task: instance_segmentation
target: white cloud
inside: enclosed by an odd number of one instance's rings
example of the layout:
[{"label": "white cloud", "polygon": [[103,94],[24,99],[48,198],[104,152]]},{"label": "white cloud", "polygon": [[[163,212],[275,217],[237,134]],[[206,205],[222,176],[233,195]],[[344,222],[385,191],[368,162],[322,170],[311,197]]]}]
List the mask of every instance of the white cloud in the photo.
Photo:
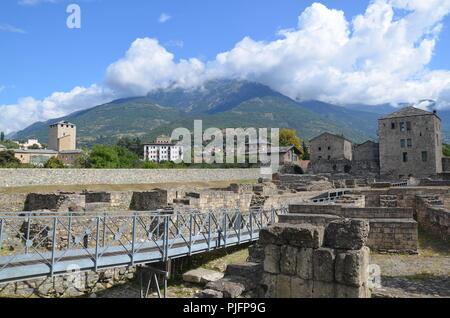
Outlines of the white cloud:
[{"label": "white cloud", "polygon": [[187,60],[182,59],[178,62],[174,62],[174,55],[161,46],[157,40],[146,38],[138,39],[132,43],[124,58],[110,65],[107,70],[106,77],[106,82],[108,86],[123,95],[144,95],[153,89],[165,88],[173,86],[186,87],[192,87],[200,85],[203,82],[205,73],[205,65],[199,60],[194,58]]},{"label": "white cloud", "polygon": [[95,85],[88,87],[77,87],[69,92],[56,92],[42,100],[37,100],[31,97],[21,98],[16,104],[4,105],[0,105],[1,114],[0,119],[0,131],[4,131],[8,133],[22,129],[28,125],[38,121],[45,121],[52,118],[61,117],[76,110],[94,106],[103,103],[107,102],[114,98],[114,94],[110,91]]},{"label": "white cloud", "polygon": [[0,85],[0,93],[2,93],[5,88],[5,86]]},{"label": "white cloud", "polygon": [[300,14],[297,25],[293,28],[279,32],[279,38],[273,41],[259,41],[246,37],[240,41],[230,50],[219,54],[212,61],[201,61],[196,58],[178,60],[155,39],[143,38],[133,42],[123,58],[111,64],[106,71],[104,88],[95,85],[89,88],[80,88],[68,93],[56,93],[40,102],[30,98],[20,100],[16,105],[0,105],[0,109],[7,110],[0,119],[0,131],[8,126],[9,131],[19,129],[37,120],[43,120],[92,106],[112,98],[136,95],[143,95],[152,90],[174,86],[186,88],[201,86],[207,80],[218,78],[239,78],[261,82],[293,98],[304,100],[313,99],[337,103],[365,103],[369,104],[411,102],[428,99],[438,100],[438,107],[450,107],[450,70],[433,70],[429,69],[444,17],[450,12],[450,0],[373,0],[366,11],[350,20],[346,19],[344,12],[328,8],[320,3],[314,3]]},{"label": "white cloud", "polygon": [[24,30],[20,28],[13,26],[9,24],[0,24],[0,31],[7,32],[16,33],[25,34],[28,33]]},{"label": "white cloud", "polygon": [[158,20],[159,23],[164,23],[168,21],[172,18],[169,14],[165,13],[161,13],[161,14]]},{"label": "white cloud", "polygon": [[20,5],[31,6],[37,5],[43,3],[55,3],[59,1],[60,0],[18,0],[18,4]]}]

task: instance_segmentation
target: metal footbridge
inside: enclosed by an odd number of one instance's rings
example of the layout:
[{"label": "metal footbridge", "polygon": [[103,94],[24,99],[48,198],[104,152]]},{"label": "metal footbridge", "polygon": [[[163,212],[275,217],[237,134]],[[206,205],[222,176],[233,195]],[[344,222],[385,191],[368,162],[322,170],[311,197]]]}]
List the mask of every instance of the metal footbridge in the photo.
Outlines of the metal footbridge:
[{"label": "metal footbridge", "polygon": [[243,212],[237,210],[223,210],[206,212],[192,211],[176,214],[172,211],[91,213],[87,212],[73,213],[30,212],[16,213],[0,212],[0,284],[61,275],[77,270],[81,271],[98,270],[163,262],[178,258],[238,245],[258,240],[261,229],[277,221],[277,216],[287,212],[286,208],[266,210],[260,209]]}]

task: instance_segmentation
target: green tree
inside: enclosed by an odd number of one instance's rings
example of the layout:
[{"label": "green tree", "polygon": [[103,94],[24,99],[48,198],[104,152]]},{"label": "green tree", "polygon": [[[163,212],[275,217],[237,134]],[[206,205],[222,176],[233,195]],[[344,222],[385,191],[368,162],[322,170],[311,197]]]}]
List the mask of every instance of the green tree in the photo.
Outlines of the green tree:
[{"label": "green tree", "polygon": [[140,139],[140,138],[137,137],[132,139],[128,137],[123,137],[118,140],[117,145],[121,147],[125,148],[139,156],[141,158],[143,158],[144,150],[144,146]]},{"label": "green tree", "polygon": [[21,164],[20,160],[16,158],[13,151],[2,151],[4,152],[0,152],[0,167],[11,168],[15,167],[19,167]]},{"label": "green tree", "polygon": [[31,145],[33,146],[28,147],[28,149],[41,149],[39,145],[35,144]]},{"label": "green tree", "polygon": [[304,160],[310,160],[310,154],[307,146],[306,145],[304,141],[302,144],[303,155],[302,158]]},{"label": "green tree", "polygon": [[298,136],[296,130],[292,129],[284,128],[280,130],[280,146],[284,146],[284,147],[293,145],[299,149],[300,150],[302,150],[302,140]]},{"label": "green tree", "polygon": [[450,157],[450,145],[446,144],[443,144],[443,155],[447,157]]},{"label": "green tree", "polygon": [[0,140],[1,142],[5,141],[5,135],[3,131],[1,132],[0,133]]},{"label": "green tree", "polygon": [[58,169],[65,168],[64,164],[57,158],[56,157],[52,157],[44,164],[44,168],[53,169]]},{"label": "green tree", "polygon": [[89,167],[98,169],[131,168],[136,168],[140,167],[141,163],[138,156],[134,153],[123,147],[117,146],[98,145],[94,145],[89,155]]}]

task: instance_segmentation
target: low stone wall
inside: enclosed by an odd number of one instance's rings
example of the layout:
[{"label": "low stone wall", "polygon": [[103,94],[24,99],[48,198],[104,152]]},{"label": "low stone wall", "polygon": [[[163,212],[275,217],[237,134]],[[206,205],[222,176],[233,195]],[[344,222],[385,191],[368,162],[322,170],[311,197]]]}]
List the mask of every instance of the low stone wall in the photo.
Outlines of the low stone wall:
[{"label": "low stone wall", "polygon": [[262,281],[262,287],[266,298],[370,298],[369,279],[369,263],[370,251],[365,245],[370,227],[366,221],[350,220],[339,220],[329,224],[326,229],[309,225],[278,224],[261,231],[259,243],[264,247],[264,271]]},{"label": "low stone wall", "polygon": [[442,240],[450,241],[450,211],[442,206],[433,206],[429,201],[428,197],[417,197],[416,210],[417,219],[419,223],[420,228],[435,235],[439,236]]},{"label": "low stone wall", "polygon": [[15,187],[37,185],[91,185],[114,184],[145,184],[187,182],[231,181],[244,180],[255,180],[261,177],[261,169],[0,169],[0,187]]},{"label": "low stone wall", "polygon": [[373,250],[385,252],[417,253],[418,247],[418,223],[413,219],[414,210],[411,208],[382,208],[378,207],[370,208],[359,208],[345,207],[338,205],[302,204],[300,205],[289,205],[289,214],[279,216],[280,222],[288,222],[296,224],[306,223],[315,225],[325,227],[332,222],[343,218],[360,219],[364,219],[368,221],[370,225],[369,239],[366,245]]},{"label": "low stone wall", "polygon": [[136,267],[129,267],[127,268],[117,268],[104,270],[84,272],[76,272],[69,274],[55,277],[54,279],[50,278],[44,278],[6,284],[0,284],[0,296],[29,297],[41,297],[45,298],[54,297],[78,297],[85,296],[119,285],[127,283],[135,277]]}]

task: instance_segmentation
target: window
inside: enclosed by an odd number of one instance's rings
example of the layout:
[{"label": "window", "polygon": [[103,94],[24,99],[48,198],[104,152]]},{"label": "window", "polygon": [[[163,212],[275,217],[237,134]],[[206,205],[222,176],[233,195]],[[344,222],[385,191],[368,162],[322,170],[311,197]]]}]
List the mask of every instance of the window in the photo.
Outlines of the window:
[{"label": "window", "polygon": [[321,151],[323,149],[320,147],[319,146],[318,151]]},{"label": "window", "polygon": [[397,123],[393,122],[391,124],[391,129],[396,129],[396,124]]},{"label": "window", "polygon": [[411,122],[407,122],[406,124],[407,128],[407,131],[411,131],[412,129],[412,127]]},{"label": "window", "polygon": [[407,139],[407,146],[408,148],[412,148],[412,139]]},{"label": "window", "polygon": [[331,156],[328,156],[328,160],[331,160]]},{"label": "window", "polygon": [[423,151],[422,154],[422,160],[423,162],[427,162],[428,160],[428,155],[427,151]]},{"label": "window", "polygon": [[406,126],[405,122],[401,122],[400,125],[400,130],[401,132],[405,132],[406,130]]},{"label": "window", "polygon": [[400,144],[401,144],[401,148],[405,148],[406,146],[406,140],[405,139],[401,139]]},{"label": "window", "polygon": [[406,162],[404,163],[408,162],[408,154],[409,153],[405,152],[403,154],[403,162]]},{"label": "window", "polygon": [[331,147],[328,147],[328,150],[331,150]]}]

